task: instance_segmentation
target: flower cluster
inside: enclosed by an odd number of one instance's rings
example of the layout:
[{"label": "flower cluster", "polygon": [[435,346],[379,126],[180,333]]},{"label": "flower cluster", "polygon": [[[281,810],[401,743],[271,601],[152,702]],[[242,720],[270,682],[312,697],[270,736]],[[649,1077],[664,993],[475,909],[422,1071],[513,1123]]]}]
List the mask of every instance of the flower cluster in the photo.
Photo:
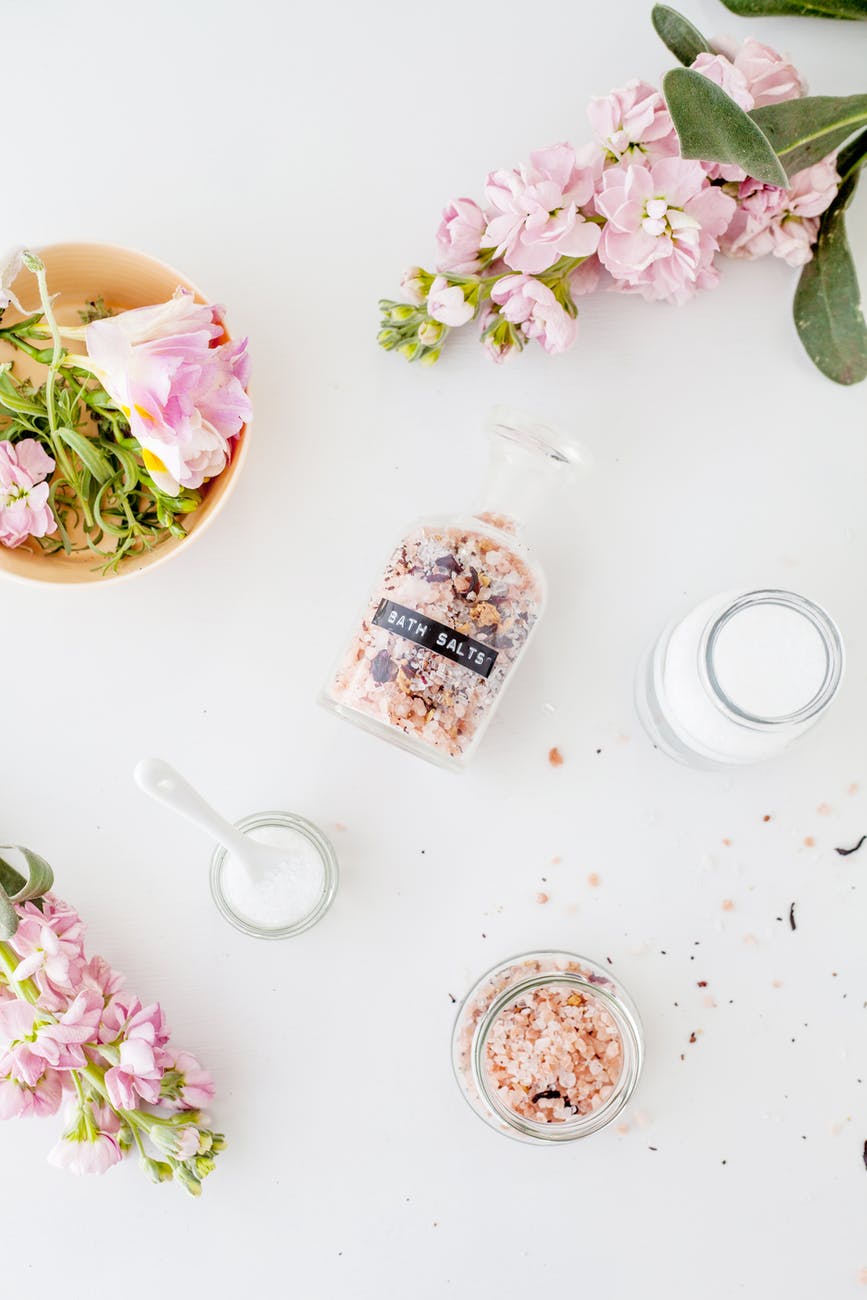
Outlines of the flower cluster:
[{"label": "flower cluster", "polygon": [[[185,536],[183,519],[200,505],[203,486],[226,468],[240,433],[250,419],[248,341],[227,339],[222,306],[198,303],[190,292],[179,288],[167,303],[114,313],[101,302],[92,304],[79,326],[60,326],[55,318],[43,263],[32,254],[18,252],[0,261],[0,317],[12,305],[25,319],[0,326],[0,341],[47,366],[46,384],[37,389],[26,380],[15,381],[10,361],[0,365],[0,543],[15,548],[34,538],[48,552],[90,549],[110,569],[156,545],[168,535]],[[34,272],[40,291],[40,308],[28,317],[12,290],[23,267]],[[64,347],[64,341],[85,343],[81,355]]]},{"label": "flower cluster", "polygon": [[[675,129],[661,92],[649,84],[635,80],[607,96],[590,101],[588,112],[593,139],[579,151],[565,142],[532,154],[528,165],[489,174],[483,206],[466,197],[448,203],[437,234],[438,260],[435,274],[414,266],[403,279],[407,302],[383,301],[379,344],[412,360],[434,363],[450,330],[476,319],[487,354],[499,362],[534,339],[549,353],[565,352],[576,339],[576,297],[602,287],[680,305],[718,282],[717,252],[750,259],[770,253],[797,267],[811,258],[821,214],[833,200],[839,183],[832,156],[792,177],[788,189],[764,184],[735,166],[683,159]],[[776,51],[751,39],[736,49],[698,54],[691,67],[720,86],[742,109],[750,110],[804,95],[804,87],[796,69]]]},{"label": "flower cluster", "polygon": [[40,899],[15,904],[18,921],[14,934],[0,943],[0,1118],[53,1115],[66,1103],[65,1131],[48,1156],[51,1163],[75,1173],[103,1173],[135,1149],[145,1172],[156,1182],[176,1180],[189,1192],[197,1196],[223,1145],[223,1136],[211,1130],[202,1112],[215,1095],[212,1080],[190,1053],[172,1050],[160,1005],[146,1005],[123,988],[124,979],[99,956],[88,958],[84,948],[84,926],[77,912],[50,892]]}]

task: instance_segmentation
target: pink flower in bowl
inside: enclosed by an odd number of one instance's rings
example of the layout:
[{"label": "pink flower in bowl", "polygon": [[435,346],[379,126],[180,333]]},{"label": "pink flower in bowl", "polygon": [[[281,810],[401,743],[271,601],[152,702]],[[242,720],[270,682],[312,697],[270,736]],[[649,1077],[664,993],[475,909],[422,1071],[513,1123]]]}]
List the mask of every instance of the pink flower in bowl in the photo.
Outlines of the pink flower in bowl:
[{"label": "pink flower in bowl", "polygon": [[25,438],[16,443],[6,440],[0,441],[0,543],[8,547],[18,547],[30,537],[43,537],[56,531],[57,524],[48,501],[50,487],[47,479],[55,467],[55,461],[44,451],[38,439]]},{"label": "pink flower in bowl", "polygon": [[87,351],[93,371],[130,422],[131,432],[141,445],[145,465],[158,489],[173,497],[182,488],[194,489],[221,473],[230,458],[232,442],[251,417],[251,403],[245,391],[250,378],[246,339],[221,342],[224,337],[223,308],[196,302],[190,291],[179,289],[171,299],[161,305],[137,308],[92,322],[86,330]]}]

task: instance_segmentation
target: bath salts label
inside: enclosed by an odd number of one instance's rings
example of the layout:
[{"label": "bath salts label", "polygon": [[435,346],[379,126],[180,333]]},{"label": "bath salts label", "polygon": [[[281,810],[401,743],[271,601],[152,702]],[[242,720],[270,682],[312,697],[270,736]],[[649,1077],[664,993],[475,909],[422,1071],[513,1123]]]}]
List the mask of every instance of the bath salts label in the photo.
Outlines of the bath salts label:
[{"label": "bath salts label", "polygon": [[463,636],[448,626],[425,617],[402,605],[383,599],[373,619],[373,623],[403,638],[464,666],[483,678],[488,678],[498,657],[498,652],[468,636]]}]

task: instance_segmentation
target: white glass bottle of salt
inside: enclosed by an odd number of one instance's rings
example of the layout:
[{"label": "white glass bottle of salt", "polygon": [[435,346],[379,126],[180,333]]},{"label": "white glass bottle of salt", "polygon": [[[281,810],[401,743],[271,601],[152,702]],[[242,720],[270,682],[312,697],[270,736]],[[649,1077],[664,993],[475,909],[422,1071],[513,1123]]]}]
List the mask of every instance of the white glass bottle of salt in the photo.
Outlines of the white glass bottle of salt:
[{"label": "white glass bottle of salt", "polygon": [[342,659],[324,691],[321,702],[341,716],[407,750],[446,767],[461,767],[475,750],[545,608],[546,588],[543,573],[529,555],[521,530],[526,521],[588,456],[556,430],[520,413],[499,407],[492,412],[487,425],[491,438],[491,466],[482,506],[472,515],[426,519],[412,526],[394,549],[374,587]]},{"label": "white glass bottle of salt", "polygon": [[675,759],[696,767],[717,768],[760,762],[780,754],[824,714],[839,688],[844,666],[844,649],[837,626],[823,609],[800,595],[779,589],[724,593],[706,600],[685,617],[671,624],[641,662],[636,679],[636,705],[639,716],[654,745]]}]

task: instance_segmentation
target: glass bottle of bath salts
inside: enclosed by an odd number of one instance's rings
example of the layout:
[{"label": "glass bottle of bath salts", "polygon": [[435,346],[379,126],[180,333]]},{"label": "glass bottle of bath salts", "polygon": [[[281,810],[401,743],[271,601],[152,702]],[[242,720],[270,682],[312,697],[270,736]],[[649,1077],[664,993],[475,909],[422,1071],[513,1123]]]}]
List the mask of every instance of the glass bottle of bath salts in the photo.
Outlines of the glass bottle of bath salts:
[{"label": "glass bottle of bath salts", "polygon": [[522,536],[523,524],[588,457],[573,443],[548,426],[506,408],[495,408],[488,422],[492,456],[482,507],[475,514],[423,520],[410,528],[389,557],[337,669],[325,688],[321,702],[343,717],[427,759],[452,768],[465,763],[474,750],[543,613],[546,594],[544,576],[529,555]]},{"label": "glass bottle of bath salts", "polygon": [[636,681],[636,704],[639,717],[655,746],[677,760],[696,767],[715,768],[754,763],[775,757],[818,721],[830,705],[840,685],[844,664],[843,646],[837,626],[822,608],[796,593],[777,590],[728,592],[709,599],[666,629],[639,666]]}]

